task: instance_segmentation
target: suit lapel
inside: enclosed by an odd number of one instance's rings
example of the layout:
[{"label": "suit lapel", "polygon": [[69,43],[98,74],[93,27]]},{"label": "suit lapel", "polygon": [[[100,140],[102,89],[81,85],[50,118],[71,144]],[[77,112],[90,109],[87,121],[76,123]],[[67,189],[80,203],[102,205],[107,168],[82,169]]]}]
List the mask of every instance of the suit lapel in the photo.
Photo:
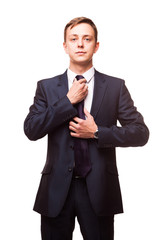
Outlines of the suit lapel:
[{"label": "suit lapel", "polygon": [[95,71],[95,78],[94,89],[92,105],[91,110],[91,115],[95,118],[99,110],[101,103],[103,99],[103,97],[106,91],[108,84],[107,78],[102,74],[97,71]]},{"label": "suit lapel", "polygon": [[68,91],[68,84],[67,69],[63,74],[59,76],[57,87],[58,86],[57,92],[58,90],[59,97],[62,97],[66,95]]}]

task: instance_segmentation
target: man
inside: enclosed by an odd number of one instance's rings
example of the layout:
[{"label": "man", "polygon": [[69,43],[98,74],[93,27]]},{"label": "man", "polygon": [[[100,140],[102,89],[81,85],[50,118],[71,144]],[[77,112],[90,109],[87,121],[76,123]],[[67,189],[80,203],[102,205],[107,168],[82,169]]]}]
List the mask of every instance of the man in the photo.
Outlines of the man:
[{"label": "man", "polygon": [[[73,19],[66,25],[64,33],[64,48],[70,59],[70,64],[68,69],[64,74],[38,82],[34,103],[30,108],[30,111],[25,121],[24,126],[25,133],[30,140],[36,140],[48,135],[48,150],[46,163],[42,172],[42,177],[34,206],[34,210],[41,214],[41,232],[43,240],[71,240],[75,222],[75,217],[77,217],[84,240],[113,240],[114,236],[114,215],[123,212],[121,195],[116,164],[115,147],[142,146],[147,143],[149,135],[148,129],[144,123],[142,115],[135,108],[132,100],[123,80],[100,73],[93,68],[92,58],[94,53],[96,53],[99,47],[97,40],[97,29],[94,23],[88,18],[81,17]],[[121,127],[116,126],[117,120],[119,120]]]}]

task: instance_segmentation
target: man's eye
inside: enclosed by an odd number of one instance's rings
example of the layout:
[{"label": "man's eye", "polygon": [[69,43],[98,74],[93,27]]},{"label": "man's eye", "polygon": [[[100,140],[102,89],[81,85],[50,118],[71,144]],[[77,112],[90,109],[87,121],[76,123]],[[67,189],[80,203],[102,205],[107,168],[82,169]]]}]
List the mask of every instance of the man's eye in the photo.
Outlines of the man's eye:
[{"label": "man's eye", "polygon": [[89,38],[85,38],[86,41],[90,41],[90,39]]},{"label": "man's eye", "polygon": [[76,38],[73,38],[70,40],[75,41],[76,41]]}]

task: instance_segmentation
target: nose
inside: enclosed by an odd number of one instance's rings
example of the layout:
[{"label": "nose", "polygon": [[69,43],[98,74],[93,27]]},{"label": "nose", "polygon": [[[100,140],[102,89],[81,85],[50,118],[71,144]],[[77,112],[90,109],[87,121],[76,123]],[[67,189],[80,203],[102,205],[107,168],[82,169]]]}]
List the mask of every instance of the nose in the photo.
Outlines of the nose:
[{"label": "nose", "polygon": [[78,47],[83,47],[83,39],[79,38],[78,41]]}]

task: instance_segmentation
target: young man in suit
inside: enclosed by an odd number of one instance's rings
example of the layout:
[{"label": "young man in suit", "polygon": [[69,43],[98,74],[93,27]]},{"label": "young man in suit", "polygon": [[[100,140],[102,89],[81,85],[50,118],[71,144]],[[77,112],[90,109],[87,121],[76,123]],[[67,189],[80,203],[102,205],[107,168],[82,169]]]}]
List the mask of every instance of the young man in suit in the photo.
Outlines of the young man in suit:
[{"label": "young man in suit", "polygon": [[[64,33],[64,48],[70,59],[69,67],[65,73],[52,78],[39,81],[33,105],[30,107],[30,111],[25,121],[24,126],[25,133],[30,140],[36,140],[48,135],[48,150],[46,163],[42,172],[42,176],[34,207],[34,210],[41,214],[41,232],[43,240],[71,240],[75,222],[75,217],[77,217],[84,240],[113,240],[114,236],[114,215],[123,212],[122,202],[117,169],[116,163],[115,150],[116,147],[143,146],[148,141],[149,133],[142,116],[135,107],[123,80],[100,73],[93,68],[92,58],[99,48],[99,44],[97,41],[97,29],[94,23],[88,18],[81,17],[73,19],[66,25]],[[117,119],[121,123],[121,127],[116,127]]]}]

